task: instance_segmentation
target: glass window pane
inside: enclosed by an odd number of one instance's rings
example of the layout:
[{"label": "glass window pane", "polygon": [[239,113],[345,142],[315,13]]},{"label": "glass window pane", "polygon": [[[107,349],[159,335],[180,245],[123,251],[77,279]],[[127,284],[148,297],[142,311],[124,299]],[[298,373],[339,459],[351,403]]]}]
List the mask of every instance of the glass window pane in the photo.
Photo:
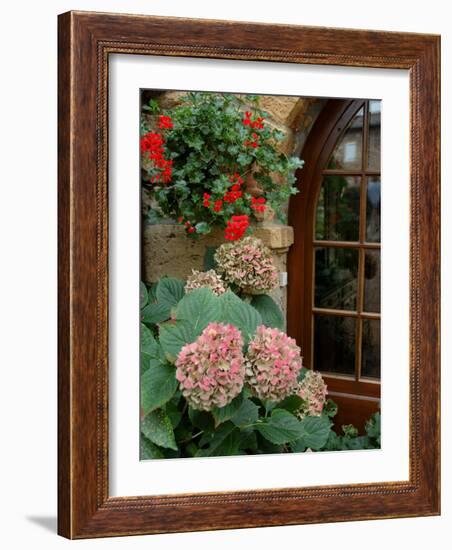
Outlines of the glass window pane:
[{"label": "glass window pane", "polygon": [[356,310],[357,281],[358,261],[358,249],[352,249],[319,247],[315,249],[315,306],[332,309]]},{"label": "glass window pane", "polygon": [[380,313],[380,296],[381,292],[380,269],[380,250],[367,250],[365,254],[365,267],[364,271],[365,276],[364,309],[365,312],[376,313]]},{"label": "glass window pane", "polygon": [[336,373],[354,375],[355,369],[355,342],[356,318],[347,317],[316,315],[314,325],[314,369],[324,372]]},{"label": "glass window pane", "polygon": [[323,180],[317,205],[316,218],[316,239],[321,240],[330,240],[357,241],[359,237],[359,216],[360,194],[360,184],[361,178],[349,176],[326,176]]},{"label": "glass window pane", "polygon": [[358,170],[362,168],[362,150],[363,128],[363,118],[364,110],[362,107],[357,113],[349,126],[336,146],[332,154],[328,163],[328,169],[351,169]]},{"label": "glass window pane", "polygon": [[369,242],[380,242],[380,217],[381,195],[381,182],[380,177],[369,177],[367,183],[367,201],[366,224],[366,240]]},{"label": "glass window pane", "polygon": [[369,102],[369,114],[368,118],[369,122],[368,155],[368,168],[372,170],[380,170],[380,159],[381,121],[381,101],[373,100]]},{"label": "glass window pane", "polygon": [[380,320],[363,320],[362,347],[362,354],[361,377],[380,378]]}]

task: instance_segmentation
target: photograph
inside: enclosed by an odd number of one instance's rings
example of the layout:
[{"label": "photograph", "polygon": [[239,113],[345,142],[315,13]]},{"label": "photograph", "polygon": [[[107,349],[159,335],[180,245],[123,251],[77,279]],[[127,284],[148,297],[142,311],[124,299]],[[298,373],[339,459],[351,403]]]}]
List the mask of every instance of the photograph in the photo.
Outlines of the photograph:
[{"label": "photograph", "polygon": [[140,126],[141,222],[140,309],[136,316],[140,326],[140,460],[380,449],[380,385],[381,123],[382,100],[370,98],[335,98],[153,89],[140,89]]}]

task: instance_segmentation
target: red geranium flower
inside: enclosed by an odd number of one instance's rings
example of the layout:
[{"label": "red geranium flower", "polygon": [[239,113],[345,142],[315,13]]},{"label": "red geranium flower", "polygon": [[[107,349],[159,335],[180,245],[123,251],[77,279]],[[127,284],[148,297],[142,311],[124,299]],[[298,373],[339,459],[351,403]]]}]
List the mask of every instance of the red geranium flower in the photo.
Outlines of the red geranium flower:
[{"label": "red geranium flower", "polygon": [[159,115],[159,128],[162,129],[169,129],[173,128],[173,124],[170,116]]},{"label": "red geranium flower", "polygon": [[235,215],[237,216],[232,216],[231,220],[227,220],[227,226],[225,229],[225,238],[228,240],[237,240],[241,238],[246,231],[249,226],[249,220],[247,215]]},{"label": "red geranium flower", "polygon": [[252,202],[251,207],[254,210],[258,212],[264,212],[266,208],[266,199],[263,197],[257,197],[259,198],[252,197],[251,202]]}]

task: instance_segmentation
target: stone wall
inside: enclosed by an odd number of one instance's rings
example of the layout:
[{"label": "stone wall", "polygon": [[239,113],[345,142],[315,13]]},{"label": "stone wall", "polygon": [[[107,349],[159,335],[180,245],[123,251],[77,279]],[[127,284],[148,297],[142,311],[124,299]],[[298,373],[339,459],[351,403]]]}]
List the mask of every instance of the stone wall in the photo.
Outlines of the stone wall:
[{"label": "stone wall", "polygon": [[[143,228],[143,272],[144,280],[149,283],[155,282],[162,276],[170,276],[185,279],[191,274],[193,269],[202,271],[204,267],[204,259],[208,247],[216,247],[225,243],[223,230],[216,230],[207,236],[203,236],[196,240],[192,239],[187,236],[183,227],[179,225],[169,223],[165,224],[148,225]],[[283,225],[258,225],[253,228],[253,235],[259,238],[271,249],[275,265],[280,273],[286,273],[287,252],[293,243],[293,228]],[[286,286],[282,283],[272,294],[273,298],[281,305],[282,309],[286,310]]]}]

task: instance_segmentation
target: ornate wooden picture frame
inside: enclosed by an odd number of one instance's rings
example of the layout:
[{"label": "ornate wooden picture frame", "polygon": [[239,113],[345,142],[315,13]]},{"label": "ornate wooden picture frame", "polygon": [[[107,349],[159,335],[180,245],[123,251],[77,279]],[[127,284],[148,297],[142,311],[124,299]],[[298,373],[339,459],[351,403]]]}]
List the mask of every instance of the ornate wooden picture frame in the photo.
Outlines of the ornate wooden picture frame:
[{"label": "ornate wooden picture frame", "polygon": [[[59,220],[58,267],[59,314],[58,321],[58,456],[58,532],[67,538],[78,538],[298,524],[384,518],[437,515],[440,509],[440,345],[439,341],[440,165],[440,37],[431,35],[277,25],[81,12],[70,12],[59,16],[58,195]],[[410,87],[410,408],[409,481],[376,483],[133,497],[109,497],[108,474],[109,452],[108,425],[109,330],[108,317],[108,97],[109,55],[122,53],[149,56],[173,56],[409,70]]]}]

